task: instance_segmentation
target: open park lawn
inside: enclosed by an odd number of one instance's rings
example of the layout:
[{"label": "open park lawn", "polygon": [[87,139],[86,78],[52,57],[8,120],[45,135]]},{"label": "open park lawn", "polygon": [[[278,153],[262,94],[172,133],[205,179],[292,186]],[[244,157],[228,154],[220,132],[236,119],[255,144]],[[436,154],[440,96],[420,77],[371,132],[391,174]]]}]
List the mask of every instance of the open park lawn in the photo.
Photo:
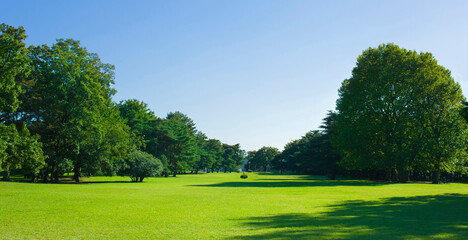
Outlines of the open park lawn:
[{"label": "open park lawn", "polygon": [[239,173],[183,175],[174,178],[148,178],[142,183],[126,183],[130,178],[112,177],[96,177],[83,179],[94,183],[72,184],[55,184],[0,182],[0,239],[468,239],[468,185],[455,183],[438,185],[420,183],[410,184],[388,184],[364,181],[344,180],[331,181],[312,176],[276,175],[250,173],[248,179],[241,179]]}]

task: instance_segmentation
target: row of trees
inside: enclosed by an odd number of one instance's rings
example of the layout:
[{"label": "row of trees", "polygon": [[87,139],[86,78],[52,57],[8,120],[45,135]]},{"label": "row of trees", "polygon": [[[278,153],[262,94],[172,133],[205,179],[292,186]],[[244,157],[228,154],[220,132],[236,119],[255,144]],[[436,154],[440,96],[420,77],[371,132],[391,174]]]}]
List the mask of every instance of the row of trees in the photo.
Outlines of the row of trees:
[{"label": "row of trees", "polygon": [[336,114],[330,111],[324,119],[320,130],[309,131],[301,138],[297,140],[294,140],[286,144],[283,151],[276,158],[276,164],[273,164],[273,167],[281,171],[291,171],[300,174],[309,174],[328,175],[331,179],[335,179],[338,173],[343,173],[342,168],[338,166],[338,163],[341,159],[340,154],[334,150],[331,140],[333,133],[332,125]]},{"label": "row of trees", "polygon": [[333,133],[332,126],[336,114],[330,111],[324,119],[320,130],[309,131],[301,138],[290,142],[286,144],[282,153],[275,148],[271,147],[263,147],[256,151],[248,151],[246,169],[257,171],[277,170],[281,173],[286,172],[290,172],[298,174],[306,174],[329,175],[331,179],[335,179],[338,173],[343,174],[343,169],[337,164],[341,159],[340,154],[335,151],[331,143],[331,137]]},{"label": "row of trees", "polygon": [[279,160],[275,157],[281,152],[276,148],[272,147],[265,147],[265,146],[255,151],[249,151],[246,157],[247,161],[244,167],[246,170],[259,171],[264,171],[264,172],[273,168],[273,164],[276,164],[275,160]]},{"label": "row of trees", "polygon": [[[46,181],[58,181],[60,176],[72,172],[76,182],[83,175],[128,175],[135,181],[142,181],[144,177],[162,174],[166,176],[188,171],[236,171],[246,154],[238,145],[229,145],[208,137],[196,129],[195,123],[185,114],[178,112],[169,113],[165,118],[157,118],[145,103],[134,99],[115,103],[112,99],[116,91],[112,87],[114,80],[114,66],[102,62],[97,55],[89,52],[73,39],[60,39],[50,47],[46,45],[25,47],[25,29],[1,24],[0,32],[0,166],[6,180],[10,178],[10,169],[21,169],[34,180],[39,176]],[[460,87],[452,78],[449,71],[438,64],[431,54],[405,50],[393,44],[366,49],[358,59],[351,77],[342,82],[335,112],[328,112],[320,131],[310,131],[300,139],[288,143],[282,152],[268,146],[248,153],[245,168],[258,171],[274,169],[299,173],[327,174],[334,178],[336,174],[348,171],[368,172],[377,178],[405,182],[411,177],[426,177],[431,173],[433,182],[438,183],[442,172],[467,173],[468,111]]]},{"label": "row of trees", "polygon": [[200,169],[207,172],[220,171],[229,172],[237,170],[245,154],[238,144],[233,145],[225,144],[216,139],[209,139],[204,133],[197,130],[194,121],[184,114],[179,112],[171,112],[164,119],[156,117],[153,112],[149,109],[146,103],[133,99],[120,102],[119,107],[121,115],[130,128],[131,132],[142,140],[143,144],[140,149],[162,160],[165,167],[164,174],[171,172],[174,177],[179,172],[191,171],[197,174]]},{"label": "row of trees", "polygon": [[156,117],[146,104],[137,100],[129,100],[115,103],[112,98],[116,92],[112,87],[114,80],[114,66],[102,62],[97,55],[89,52],[77,41],[70,39],[60,39],[50,47],[46,45],[25,47],[26,36],[23,27],[15,28],[2,23],[0,30],[0,166],[4,173],[4,179],[9,181],[11,169],[20,169],[34,180],[39,177],[46,181],[58,181],[62,175],[73,172],[73,178],[77,181],[84,175],[128,175],[135,181],[142,181],[144,177],[153,176],[163,173],[167,176],[171,172],[175,177],[178,172],[191,170],[196,172],[201,169],[232,171],[236,169],[244,154],[239,145],[222,144],[219,140],[209,139],[202,133],[197,130],[192,120],[180,112],[170,113],[163,119]]},{"label": "row of trees", "polygon": [[392,43],[365,50],[358,58],[356,67],[353,69],[351,78],[344,80],[340,89],[335,112],[329,112],[320,131],[311,131],[299,140],[295,140],[287,144],[283,152],[277,156],[276,164],[271,164],[274,168],[302,173],[329,174],[333,178],[338,173],[366,173],[369,177],[402,182],[408,181],[411,177],[419,179],[431,178],[434,183],[440,182],[442,172],[458,175],[468,174],[467,150],[468,136],[467,132],[468,108],[460,87],[451,76],[450,71],[439,65],[431,53],[419,53],[400,48]]}]

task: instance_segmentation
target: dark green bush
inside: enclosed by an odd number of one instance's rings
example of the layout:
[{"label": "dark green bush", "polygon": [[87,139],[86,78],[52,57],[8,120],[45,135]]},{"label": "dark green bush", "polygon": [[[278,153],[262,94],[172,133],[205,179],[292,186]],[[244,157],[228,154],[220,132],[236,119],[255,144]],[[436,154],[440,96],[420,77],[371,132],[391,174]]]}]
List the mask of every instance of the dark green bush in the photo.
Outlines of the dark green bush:
[{"label": "dark green bush", "polygon": [[133,182],[142,182],[145,177],[152,177],[156,176],[163,171],[163,165],[159,159],[153,157],[153,155],[141,151],[137,151],[132,153],[127,160],[127,166],[128,166],[125,170],[121,172],[122,175],[126,175],[130,177]]},{"label": "dark green bush", "polygon": [[245,172],[240,176],[243,180],[244,179],[248,178],[248,176]]}]

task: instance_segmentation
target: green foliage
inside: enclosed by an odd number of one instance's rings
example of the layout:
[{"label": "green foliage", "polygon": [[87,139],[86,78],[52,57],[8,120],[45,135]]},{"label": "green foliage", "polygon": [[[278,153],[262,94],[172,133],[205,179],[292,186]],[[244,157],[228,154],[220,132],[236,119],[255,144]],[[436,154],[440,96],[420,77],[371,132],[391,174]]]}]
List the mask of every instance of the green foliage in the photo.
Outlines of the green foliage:
[{"label": "green foliage", "polygon": [[374,169],[387,171],[388,179],[397,178],[401,181],[407,181],[409,171],[416,170],[440,172],[442,168],[450,171],[453,160],[464,158],[466,133],[466,124],[461,119],[459,113],[465,100],[463,96],[459,85],[455,83],[448,70],[438,64],[430,53],[418,53],[414,51],[409,51],[392,44],[367,49],[358,59],[357,65],[353,70],[352,77],[344,81],[339,91],[340,97],[337,102],[336,131],[336,137],[333,143],[343,152],[343,159],[340,164],[349,169]]},{"label": "green foliage", "polygon": [[285,145],[285,147],[282,153],[276,156],[272,163],[273,168],[281,171],[282,172],[287,170],[298,173],[305,174],[314,174],[329,175],[331,179],[334,179],[339,170],[337,163],[340,159],[339,154],[334,149],[331,144],[330,139],[333,133],[335,113],[329,112],[323,120],[322,131],[310,131],[307,133],[300,139],[292,141]]},{"label": "green foliage", "polygon": [[197,144],[195,135],[196,131],[195,125],[192,120],[185,115],[179,112],[169,113],[165,119],[159,121],[158,130],[158,145],[160,145],[160,149],[159,154],[162,154],[166,156],[168,161],[168,169],[176,176],[178,171],[184,171],[191,167],[197,160]]},{"label": "green foliage", "polygon": [[287,144],[286,145],[284,151],[277,157],[273,163],[274,168],[288,170],[303,174],[308,173],[323,174],[327,166],[321,166],[327,163],[322,159],[324,156],[321,151],[324,138],[323,134],[318,131],[310,131],[304,136],[300,140],[295,140]]},{"label": "green foliage", "polygon": [[152,155],[145,152],[140,151],[136,151],[131,153],[126,161],[127,167],[121,171],[121,175],[129,175],[133,182],[142,182],[145,177],[154,177],[160,174],[164,167],[162,163],[159,159],[154,158]]},{"label": "green foliage", "polygon": [[249,178],[248,177],[248,175],[244,172],[240,177],[240,178],[245,179]]},{"label": "green foliage", "polygon": [[234,145],[224,144],[222,145],[223,149],[221,165],[224,169],[224,172],[236,170],[239,166],[244,158],[246,152],[241,149],[239,144]]},{"label": "green foliage", "polygon": [[32,89],[32,96],[29,102],[27,117],[33,131],[41,135],[41,141],[44,146],[44,150],[49,157],[47,161],[47,167],[44,172],[45,177],[50,174],[56,181],[61,174],[70,171],[70,162],[73,167],[75,180],[78,181],[82,173],[89,175],[102,172],[102,162],[103,156],[118,153],[105,147],[112,147],[110,138],[115,138],[118,133],[125,134],[125,130],[117,131],[123,127],[117,124],[114,117],[110,111],[117,112],[110,98],[116,93],[112,87],[114,74],[112,65],[102,63],[96,54],[88,53],[86,49],[80,46],[79,42],[71,39],[64,40],[60,39],[51,47],[44,45],[36,47],[30,47],[30,54],[34,68],[31,78],[34,83]]},{"label": "green foliage", "polygon": [[224,151],[223,145],[219,140],[215,139],[208,139],[206,135],[199,131],[196,135],[197,146],[198,150],[198,156],[199,156],[198,160],[195,164],[196,171],[200,170],[209,171],[218,166],[220,166],[222,159],[222,155]]},{"label": "green foliage", "polygon": [[9,176],[11,168],[22,168],[26,170],[26,173],[31,174],[35,176],[44,165],[44,161],[45,157],[42,152],[41,145],[38,141],[38,135],[32,136],[30,134],[24,123],[18,132],[15,125],[4,126],[0,124],[0,139],[4,144],[0,145],[4,149],[0,149],[0,157],[2,161],[0,161],[0,167],[5,170],[4,180],[10,180]]},{"label": "green foliage", "polygon": [[[99,163],[93,165],[99,167],[98,170],[103,174],[112,176],[116,174],[118,170],[125,166],[125,157],[140,148],[143,144],[142,139],[136,136],[125,123],[119,113],[119,109],[116,104],[112,104],[104,113],[104,118],[107,120],[101,125],[103,134],[104,133],[102,141],[100,143],[100,149],[95,158]],[[91,169],[87,172],[93,172]]]},{"label": "green foliage", "polygon": [[247,155],[248,162],[247,165],[248,169],[251,169],[257,171],[267,171],[268,167],[271,167],[271,165],[276,156],[280,154],[279,150],[277,148],[271,147],[263,147],[256,151],[249,151]]},{"label": "green foliage", "polygon": [[[114,82],[114,69],[112,65],[102,63],[97,54],[90,53],[76,41],[72,39],[60,39],[51,46],[46,45],[25,47],[25,30],[21,27],[17,29],[2,23],[0,27],[0,100],[0,165],[8,176],[10,168],[20,168],[33,175],[33,179],[39,174],[46,181],[58,181],[61,176],[72,171],[74,179],[78,182],[81,176],[104,175],[114,175],[121,170],[129,166],[124,157],[137,150],[145,151],[162,160],[164,175],[171,171],[175,177],[178,172],[194,171],[212,169],[229,171],[236,170],[243,155],[239,145],[222,144],[219,140],[209,139],[195,128],[195,123],[186,115],[179,112],[169,113],[165,119],[158,119],[144,102],[134,99],[122,101],[118,104],[113,103],[112,98],[116,91],[111,87]],[[41,148],[47,154],[46,165],[42,155]],[[14,126],[22,126],[19,133]],[[25,123],[31,131],[35,136],[30,135]],[[21,150],[22,156],[14,155]]]},{"label": "green foliage", "polygon": [[16,111],[20,102],[18,98],[24,91],[21,89],[21,85],[16,82],[18,78],[27,76],[30,72],[30,68],[28,64],[30,61],[28,57],[24,41],[26,37],[23,27],[15,28],[5,24],[1,24],[0,27],[0,169],[5,170],[4,180],[10,180],[10,170],[13,168],[24,168],[26,172],[34,176],[38,173],[39,169],[43,166],[45,157],[43,154],[40,143],[38,143],[39,135],[31,136],[24,122],[19,121]]},{"label": "green foliage", "polygon": [[26,74],[31,70],[28,65],[29,61],[24,41],[26,37],[25,31],[23,27],[16,28],[4,24],[0,24],[0,114],[3,112],[13,112],[17,109],[19,104],[18,97],[22,92],[21,87],[15,83],[15,78],[17,75]]},{"label": "green foliage", "polygon": [[141,101],[135,99],[127,100],[119,102],[119,111],[121,116],[125,121],[125,123],[129,126],[131,131],[137,136],[141,137],[145,144],[141,146],[141,150],[144,150],[149,153],[154,153],[154,146],[157,141],[156,137],[154,136],[155,130],[155,122],[157,118],[151,110],[149,109],[147,104]]}]

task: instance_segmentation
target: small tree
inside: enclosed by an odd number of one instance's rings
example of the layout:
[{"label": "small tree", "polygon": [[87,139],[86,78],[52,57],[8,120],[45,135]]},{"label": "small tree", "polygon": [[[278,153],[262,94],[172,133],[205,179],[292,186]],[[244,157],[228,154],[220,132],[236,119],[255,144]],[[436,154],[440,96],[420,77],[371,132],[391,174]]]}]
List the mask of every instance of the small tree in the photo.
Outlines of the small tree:
[{"label": "small tree", "polygon": [[136,151],[130,155],[127,161],[127,166],[128,166],[125,170],[121,171],[121,175],[126,175],[130,177],[133,182],[142,182],[145,177],[152,177],[156,176],[163,171],[163,165],[160,160],[145,152],[140,151]]}]

